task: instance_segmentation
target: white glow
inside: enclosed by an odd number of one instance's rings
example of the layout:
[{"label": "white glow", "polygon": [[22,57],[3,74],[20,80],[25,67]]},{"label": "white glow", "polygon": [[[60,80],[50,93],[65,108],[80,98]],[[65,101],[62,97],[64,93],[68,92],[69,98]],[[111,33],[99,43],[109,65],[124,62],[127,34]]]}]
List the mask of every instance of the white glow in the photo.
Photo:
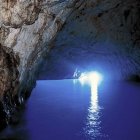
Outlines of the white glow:
[{"label": "white glow", "polygon": [[102,82],[103,78],[103,77],[99,72],[95,71],[91,72],[88,72],[82,73],[80,77],[79,76],[79,80],[82,85],[87,84],[90,86],[91,90],[91,105],[89,110],[90,110],[89,114],[90,118],[94,118],[94,117],[93,113],[98,112],[99,107],[98,104],[98,87],[101,82]]},{"label": "white glow", "polygon": [[93,85],[91,84],[98,85],[99,85],[103,79],[102,75],[99,73],[95,71],[91,72],[88,73],[86,72],[87,73],[82,73],[80,77],[79,76],[79,81],[83,84],[87,83],[88,84]]},{"label": "white glow", "polygon": [[85,130],[87,134],[91,136],[96,137],[100,135],[100,123],[99,118],[100,118],[99,114],[100,110],[100,107],[98,103],[98,89],[99,85],[102,81],[103,80],[103,76],[99,73],[96,71],[92,71],[94,72],[90,72],[82,73],[79,79],[79,80],[82,85],[87,84],[90,86],[91,92],[91,96],[90,105],[88,110],[88,114],[86,127]]}]

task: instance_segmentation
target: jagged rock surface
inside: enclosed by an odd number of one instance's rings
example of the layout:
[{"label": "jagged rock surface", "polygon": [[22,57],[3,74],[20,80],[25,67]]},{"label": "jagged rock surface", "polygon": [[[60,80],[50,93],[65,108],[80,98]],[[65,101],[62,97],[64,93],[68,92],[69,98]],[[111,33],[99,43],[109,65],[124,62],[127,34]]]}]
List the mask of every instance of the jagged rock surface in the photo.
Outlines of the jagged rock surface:
[{"label": "jagged rock surface", "polygon": [[138,0],[88,0],[76,11],[69,17],[63,29],[60,31],[55,40],[52,44],[53,48],[48,57],[45,65],[42,69],[39,79],[49,78],[53,79],[58,78],[70,78],[76,69],[78,69],[82,72],[90,70],[95,70],[99,71],[103,74],[106,79],[128,79],[134,76],[140,76],[140,1]]},{"label": "jagged rock surface", "polygon": [[64,23],[66,19],[70,14],[73,11],[80,6],[83,1],[84,0],[26,0],[1,0],[0,3],[0,91],[1,89],[0,96],[0,105],[1,105],[0,109],[4,111],[9,118],[15,111],[16,106],[23,103],[25,98],[29,95],[35,83],[36,79],[36,75],[39,69],[39,65],[43,62],[43,55],[49,51],[51,42],[55,37],[58,32]]}]

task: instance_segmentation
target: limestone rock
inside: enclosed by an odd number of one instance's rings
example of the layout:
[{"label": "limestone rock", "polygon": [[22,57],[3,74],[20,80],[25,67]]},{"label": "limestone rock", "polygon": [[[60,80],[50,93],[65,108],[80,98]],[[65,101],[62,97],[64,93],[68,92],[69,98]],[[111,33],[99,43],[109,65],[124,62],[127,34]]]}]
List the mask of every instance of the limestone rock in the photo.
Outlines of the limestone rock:
[{"label": "limestone rock", "polygon": [[92,0],[88,0],[79,7],[76,11],[71,14],[62,30],[60,31],[55,40],[52,44],[53,48],[49,55],[47,60],[46,58],[46,63],[42,69],[40,74],[39,79],[54,79],[57,77],[58,79],[65,78],[72,78],[73,73],[77,69],[82,72],[94,70],[100,71],[104,76],[107,80],[110,79],[120,80],[125,79],[130,79],[131,75],[135,75],[140,76],[140,13],[140,2],[137,0]]},{"label": "limestone rock", "polygon": [[[49,45],[63,25],[66,19],[70,14],[73,11],[78,7],[79,7],[83,0],[50,0],[1,0],[0,3],[0,91],[1,89],[0,96],[0,103],[3,109],[7,116],[11,116],[15,109],[20,104],[24,103],[24,101],[29,95],[32,89],[35,84],[36,78],[36,73],[38,72],[39,66],[43,60],[43,55],[47,53],[49,49]],[[70,3],[75,5],[69,7]]]}]

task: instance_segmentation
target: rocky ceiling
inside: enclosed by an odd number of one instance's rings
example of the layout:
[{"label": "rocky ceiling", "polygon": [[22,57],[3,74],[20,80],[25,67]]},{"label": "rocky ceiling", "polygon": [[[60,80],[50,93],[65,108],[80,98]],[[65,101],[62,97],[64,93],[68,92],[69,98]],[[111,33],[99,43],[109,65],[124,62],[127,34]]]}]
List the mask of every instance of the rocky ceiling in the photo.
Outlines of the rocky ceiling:
[{"label": "rocky ceiling", "polygon": [[127,79],[132,76],[136,75],[140,75],[140,12],[140,5],[139,1],[135,0],[112,0],[114,1],[106,0],[99,0],[97,1],[93,0],[89,0],[84,3],[75,11],[71,15],[66,22],[62,29],[57,35],[55,39],[52,43],[52,49],[50,53],[46,57],[46,62],[40,73],[39,79],[52,79],[71,78],[75,70],[77,69],[81,71],[97,70],[106,75],[106,79]]},{"label": "rocky ceiling", "polygon": [[139,0],[24,0],[20,1],[16,0],[1,0],[0,3],[0,91],[1,89],[0,98],[0,116],[7,116],[5,120],[12,120],[13,113],[17,112],[16,108],[20,106],[29,95],[34,86],[39,70],[41,74],[40,74],[39,78],[43,79],[58,78],[70,78],[76,69],[83,71],[94,69],[101,71],[110,78],[121,79],[125,79],[132,75],[140,75],[140,4]]}]

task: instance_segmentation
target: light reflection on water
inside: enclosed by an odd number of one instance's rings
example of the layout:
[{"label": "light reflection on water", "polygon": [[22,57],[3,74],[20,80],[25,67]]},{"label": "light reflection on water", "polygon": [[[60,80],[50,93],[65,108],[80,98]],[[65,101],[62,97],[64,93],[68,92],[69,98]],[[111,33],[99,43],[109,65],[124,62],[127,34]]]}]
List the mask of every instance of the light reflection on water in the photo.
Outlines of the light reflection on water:
[{"label": "light reflection on water", "polygon": [[98,103],[98,84],[96,83],[91,83],[90,85],[91,91],[90,106],[89,106],[87,119],[86,126],[84,129],[85,132],[88,138],[90,136],[91,139],[97,138],[97,137],[101,136],[100,129],[101,129],[100,126],[100,107]]},{"label": "light reflection on water", "polygon": [[0,140],[39,140],[103,140],[140,140],[140,120],[139,122],[140,114],[140,86],[138,85],[127,83],[102,83],[102,85],[98,85],[95,81],[87,84],[85,83],[81,84],[77,79],[77,81],[67,80],[57,80],[55,81],[38,81],[37,85],[28,101],[26,109],[24,113],[22,122],[17,126],[11,127],[4,132],[0,134]]},{"label": "light reflection on water", "polygon": [[91,139],[97,138],[97,137],[101,136],[100,127],[100,107],[98,103],[98,88],[100,84],[102,81],[102,75],[99,73],[95,71],[87,73],[82,73],[80,77],[79,76],[79,80],[82,86],[83,85],[88,84],[86,85],[90,86],[90,105],[88,109],[88,113],[87,118],[86,127],[84,128],[85,134],[86,132],[87,137],[91,137]]}]

